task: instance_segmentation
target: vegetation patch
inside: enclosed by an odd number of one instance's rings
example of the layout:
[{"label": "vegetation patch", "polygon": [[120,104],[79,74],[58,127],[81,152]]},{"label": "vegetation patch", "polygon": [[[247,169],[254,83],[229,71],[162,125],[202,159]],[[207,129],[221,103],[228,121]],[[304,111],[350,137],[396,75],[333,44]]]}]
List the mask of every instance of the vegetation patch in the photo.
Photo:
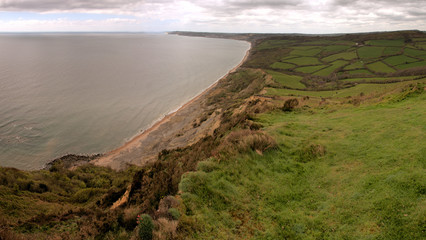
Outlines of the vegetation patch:
[{"label": "vegetation patch", "polygon": [[338,59],[349,60],[356,58],[357,58],[357,56],[355,52],[353,51],[349,52],[345,52],[336,54],[326,57],[321,60],[328,62],[334,61]]},{"label": "vegetation patch", "polygon": [[296,49],[292,50],[290,54],[292,55],[301,56],[314,56],[320,53],[323,50],[320,48],[314,48],[305,50],[300,49]]},{"label": "vegetation patch", "polygon": [[300,89],[305,88],[305,85],[300,82],[301,79],[302,81],[302,77],[298,76],[285,74],[274,71],[267,71],[273,78],[275,81],[286,87],[292,88],[296,88]]},{"label": "vegetation patch", "polygon": [[293,70],[300,72],[307,73],[312,73],[324,68],[328,66],[329,65],[314,65],[316,66],[311,66],[299,67]]},{"label": "vegetation patch", "polygon": [[291,69],[295,67],[296,67],[296,65],[288,63],[278,62],[274,62],[276,63],[273,63],[270,67],[274,69],[282,69],[284,70]]},{"label": "vegetation patch", "polygon": [[334,72],[336,69],[340,68],[348,63],[347,61],[339,60],[338,60],[331,63],[331,66],[328,67],[314,73],[314,75],[323,76],[327,76]]},{"label": "vegetation patch", "polygon": [[383,54],[384,56],[391,55],[401,54],[403,51],[404,50],[400,47],[387,47],[383,50]]},{"label": "vegetation patch", "polygon": [[404,46],[404,39],[392,40],[383,39],[381,40],[372,40],[366,41],[366,44],[376,46],[387,46],[385,47],[393,46],[400,47]]},{"label": "vegetation patch", "polygon": [[425,67],[426,65],[426,61],[420,61],[416,62],[405,64],[400,65],[396,66],[396,68],[401,69],[405,69],[419,67]]},{"label": "vegetation patch", "polygon": [[356,62],[351,64],[345,67],[344,70],[352,70],[357,69],[364,68],[364,63],[362,61],[358,61]]},{"label": "vegetation patch", "polygon": [[418,61],[419,60],[403,55],[399,55],[397,56],[393,56],[385,59],[384,62],[386,62],[386,63],[394,66],[396,65],[405,64]]},{"label": "vegetation patch", "polygon": [[363,47],[359,47],[357,51],[360,58],[377,58],[381,57],[384,49],[384,47],[375,47],[365,46]]},{"label": "vegetation patch", "polygon": [[331,45],[328,46],[324,47],[323,46],[323,51],[327,53],[331,53],[344,51],[350,48],[352,46],[344,45],[336,45],[338,44],[334,45],[335,44]]},{"label": "vegetation patch", "polygon": [[300,66],[311,65],[317,65],[321,64],[317,58],[311,57],[296,57],[298,58],[287,59],[286,62],[292,63]]},{"label": "vegetation patch", "polygon": [[426,51],[415,49],[407,48],[405,49],[404,50],[404,54],[411,56],[415,56],[414,57],[426,55]]},{"label": "vegetation patch", "polygon": [[392,68],[380,61],[379,61],[377,62],[376,62],[366,65],[369,69],[375,72],[384,73],[391,73],[396,71],[396,70]]}]

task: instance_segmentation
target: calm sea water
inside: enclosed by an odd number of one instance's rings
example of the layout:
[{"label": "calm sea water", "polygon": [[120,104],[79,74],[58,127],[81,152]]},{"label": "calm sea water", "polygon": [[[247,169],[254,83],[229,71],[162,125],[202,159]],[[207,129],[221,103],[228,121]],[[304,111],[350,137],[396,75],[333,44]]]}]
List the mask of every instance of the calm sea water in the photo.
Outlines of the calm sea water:
[{"label": "calm sea water", "polygon": [[168,113],[174,110],[201,92],[238,64],[243,58],[250,45],[246,42],[220,39],[196,38],[160,34],[156,35],[138,34],[101,34],[63,35],[57,34],[35,35],[0,35],[0,166],[14,167],[29,170],[42,168],[46,163],[55,158],[69,153],[84,154],[103,153],[118,147]]}]

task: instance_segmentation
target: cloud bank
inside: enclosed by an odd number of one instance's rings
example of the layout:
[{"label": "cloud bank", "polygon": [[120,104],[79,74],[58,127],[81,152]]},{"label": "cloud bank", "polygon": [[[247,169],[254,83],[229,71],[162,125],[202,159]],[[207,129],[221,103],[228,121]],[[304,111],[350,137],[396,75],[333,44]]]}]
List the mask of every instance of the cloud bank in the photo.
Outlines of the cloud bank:
[{"label": "cloud bank", "polygon": [[[425,30],[426,22],[426,0],[409,0],[405,1],[395,0],[265,0],[140,0],[100,0],[96,1],[74,0],[0,0],[0,32],[13,23],[16,29],[31,29],[38,30],[28,22],[31,21],[44,21],[39,19],[2,19],[2,12],[14,12],[18,17],[21,12],[28,12],[41,14],[74,13],[106,14],[115,15],[116,25],[109,23],[105,20],[94,20],[93,27],[98,21],[98,28],[115,29],[122,27],[127,31],[162,31],[179,30],[202,31],[241,32],[287,32],[320,33],[351,32],[380,31],[407,29],[416,29]],[[66,20],[76,26],[83,24],[88,20],[66,19],[55,23],[55,20],[50,20],[49,25],[52,30],[68,30]],[[128,16],[120,21],[121,16]]]}]

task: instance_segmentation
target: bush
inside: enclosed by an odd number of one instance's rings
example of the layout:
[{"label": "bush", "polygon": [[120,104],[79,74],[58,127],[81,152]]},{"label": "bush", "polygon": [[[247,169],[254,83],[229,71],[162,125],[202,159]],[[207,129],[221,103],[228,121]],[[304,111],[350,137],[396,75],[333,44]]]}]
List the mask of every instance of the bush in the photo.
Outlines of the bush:
[{"label": "bush", "polygon": [[180,212],[175,208],[170,208],[169,210],[168,208],[168,213],[171,217],[174,220],[178,220],[180,217]]},{"label": "bush", "polygon": [[299,101],[295,98],[290,99],[286,100],[282,108],[283,111],[288,112],[293,110],[299,103]]},{"label": "bush", "polygon": [[154,225],[151,216],[150,216],[147,214],[143,214],[138,217],[139,233],[139,235],[140,239],[145,240],[151,240],[153,237],[153,231]]}]

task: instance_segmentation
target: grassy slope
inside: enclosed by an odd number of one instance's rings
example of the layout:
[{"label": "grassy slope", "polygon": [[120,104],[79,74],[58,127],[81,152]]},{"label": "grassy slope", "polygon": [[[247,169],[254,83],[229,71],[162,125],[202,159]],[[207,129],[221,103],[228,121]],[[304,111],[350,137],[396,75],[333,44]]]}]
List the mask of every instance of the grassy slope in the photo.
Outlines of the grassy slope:
[{"label": "grassy slope", "polygon": [[187,208],[187,214],[198,221],[201,229],[190,237],[198,239],[340,239],[420,239],[424,232],[426,211],[425,207],[426,177],[424,173],[426,150],[424,145],[426,125],[426,95],[422,94],[402,101],[351,107],[332,106],[311,109],[293,113],[285,113],[278,111],[260,115],[257,120],[265,126],[264,130],[276,139],[279,149],[270,151],[261,156],[255,153],[242,154],[224,158],[219,161],[213,158],[200,164],[199,171],[187,174],[181,182],[182,197]]}]

